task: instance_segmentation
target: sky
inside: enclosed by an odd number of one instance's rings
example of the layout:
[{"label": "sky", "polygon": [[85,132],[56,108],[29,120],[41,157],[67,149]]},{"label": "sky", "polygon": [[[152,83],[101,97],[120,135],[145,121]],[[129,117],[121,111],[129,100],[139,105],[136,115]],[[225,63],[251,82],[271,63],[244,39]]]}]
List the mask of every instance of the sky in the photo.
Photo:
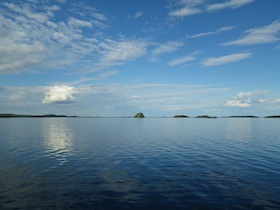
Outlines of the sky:
[{"label": "sky", "polygon": [[263,116],[280,114],[280,0],[124,0],[82,0],[78,1],[62,0],[5,0],[0,2],[0,113],[35,114],[59,114],[85,116],[132,116],[138,112],[143,112],[145,116],[170,116],[181,114],[190,116],[205,115],[223,116],[236,115],[252,115]]}]

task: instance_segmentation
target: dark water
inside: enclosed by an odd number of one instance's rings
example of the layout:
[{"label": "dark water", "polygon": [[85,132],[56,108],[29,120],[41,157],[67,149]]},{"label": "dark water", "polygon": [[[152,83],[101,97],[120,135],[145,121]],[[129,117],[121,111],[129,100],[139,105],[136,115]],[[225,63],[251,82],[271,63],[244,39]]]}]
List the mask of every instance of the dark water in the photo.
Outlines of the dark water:
[{"label": "dark water", "polygon": [[95,119],[75,118],[38,118],[12,119],[0,119],[0,209],[137,209],[280,209],[280,119],[161,119],[99,118]]}]

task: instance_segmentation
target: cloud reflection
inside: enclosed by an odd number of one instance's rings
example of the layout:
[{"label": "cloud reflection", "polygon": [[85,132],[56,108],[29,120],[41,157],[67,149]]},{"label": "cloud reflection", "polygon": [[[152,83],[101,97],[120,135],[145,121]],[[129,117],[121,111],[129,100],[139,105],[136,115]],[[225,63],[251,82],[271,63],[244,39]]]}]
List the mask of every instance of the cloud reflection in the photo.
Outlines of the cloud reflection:
[{"label": "cloud reflection", "polygon": [[49,119],[45,119],[44,124],[45,122],[44,129],[45,143],[49,151],[48,151],[50,155],[55,157],[56,159],[60,161],[60,165],[63,165],[68,162],[67,158],[71,155],[72,148],[73,136],[71,131],[67,125],[67,120],[63,118],[51,118]]}]

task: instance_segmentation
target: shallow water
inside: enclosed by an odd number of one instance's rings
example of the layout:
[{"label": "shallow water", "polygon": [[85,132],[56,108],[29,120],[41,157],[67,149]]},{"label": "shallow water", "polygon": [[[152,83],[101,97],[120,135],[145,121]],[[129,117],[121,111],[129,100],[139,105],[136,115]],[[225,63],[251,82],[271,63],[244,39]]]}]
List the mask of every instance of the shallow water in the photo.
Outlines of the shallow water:
[{"label": "shallow water", "polygon": [[146,118],[142,119],[126,118],[8,118],[0,120],[0,209],[10,208],[21,209],[64,209],[68,208],[79,209],[234,209],[280,209],[280,119],[200,119]]}]

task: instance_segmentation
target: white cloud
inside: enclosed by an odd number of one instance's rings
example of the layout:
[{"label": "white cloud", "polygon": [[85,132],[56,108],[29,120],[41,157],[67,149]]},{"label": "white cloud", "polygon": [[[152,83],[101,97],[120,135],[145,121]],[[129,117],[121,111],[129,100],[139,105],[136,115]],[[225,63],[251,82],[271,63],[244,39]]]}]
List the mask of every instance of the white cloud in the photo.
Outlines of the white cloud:
[{"label": "white cloud", "polygon": [[202,11],[200,9],[188,7],[186,7],[170,12],[169,16],[170,15],[171,16],[180,17],[189,16],[197,14],[202,13]]},{"label": "white cloud", "polygon": [[[173,116],[175,113],[193,116],[203,113],[207,114],[220,115],[226,111],[226,114],[233,111],[225,107],[249,107],[250,111],[255,110],[257,115],[261,114],[264,115],[279,113],[279,106],[280,102],[279,91],[264,91],[241,92],[229,100],[227,95],[231,94],[232,88],[228,88],[218,87],[214,85],[194,85],[180,84],[148,83],[136,84],[100,83],[85,81],[90,78],[84,78],[85,80],[72,85],[58,85],[50,87],[40,86],[30,86],[26,87],[22,86],[9,86],[1,87],[0,102],[1,105],[0,112],[5,113],[46,114],[50,113],[61,114],[87,116],[97,115],[102,116],[129,116],[133,115],[140,110],[147,116]],[[55,104],[64,103],[73,103],[66,106],[50,106],[51,103]],[[240,115],[240,109],[235,113]],[[75,100],[79,102],[74,104]],[[43,100],[41,96],[45,96]]]},{"label": "white cloud", "polygon": [[141,11],[137,11],[133,17],[134,18],[138,18],[144,15],[145,14]]},{"label": "white cloud", "polygon": [[41,13],[37,12],[35,13],[33,12],[28,4],[25,4],[21,7],[16,5],[12,3],[3,3],[4,7],[5,6],[14,12],[15,12],[24,16],[25,17],[30,18],[28,19],[34,20],[38,22],[42,23],[46,22],[49,18],[47,14],[48,13]]},{"label": "white cloud", "polygon": [[223,32],[232,30],[236,28],[236,26],[223,26],[225,27],[221,27],[221,28],[216,31],[218,32]]},{"label": "white cloud", "polygon": [[107,40],[107,42],[105,43],[101,43],[100,46],[103,50],[103,54],[104,54],[100,61],[98,65],[100,67],[110,67],[116,65],[121,65],[125,62],[127,61],[131,61],[137,58],[141,57],[146,54],[148,43],[143,41],[134,40],[116,41],[111,40]]},{"label": "white cloud", "polygon": [[97,27],[101,29],[104,29],[108,27],[107,23],[108,19],[107,16],[97,11],[97,9],[82,1],[75,1],[71,2],[71,6],[72,4],[71,12],[73,12],[74,17],[77,17],[88,20],[88,22],[92,23],[94,27]]},{"label": "white cloud", "polygon": [[52,86],[54,87],[50,87],[48,91],[45,93],[45,97],[43,98],[42,103],[51,104],[64,104],[71,103],[75,102],[75,97],[73,96],[76,92],[74,87],[68,86]]},{"label": "white cloud", "polygon": [[212,66],[221,65],[238,61],[248,58],[253,54],[249,53],[235,53],[237,54],[232,54],[224,56],[218,57],[207,58],[202,64],[204,66]]},{"label": "white cloud", "polygon": [[270,24],[262,27],[247,30],[243,33],[247,34],[245,36],[239,39],[232,41],[221,44],[225,46],[234,45],[249,45],[262,44],[275,42],[279,40],[280,28],[280,20],[276,20]]},{"label": "white cloud", "polygon": [[209,11],[213,11],[229,8],[233,9],[238,8],[245,5],[253,2],[255,0],[230,0],[226,1],[222,3],[211,4],[207,5],[207,10]]},{"label": "white cloud", "polygon": [[194,15],[203,13],[207,12],[211,12],[229,8],[231,9],[235,9],[241,7],[250,3],[254,2],[256,0],[228,0],[222,3],[211,4],[207,4],[206,5],[205,0],[181,0],[177,1],[176,5],[179,5],[179,8],[172,10],[169,14],[169,16],[174,17],[182,17]]},{"label": "white cloud", "polygon": [[232,30],[236,28],[236,26],[224,26],[226,27],[222,27],[218,29],[215,31],[206,32],[193,35],[187,35],[187,38],[197,38],[201,37],[206,36],[217,34],[228,31]]},{"label": "white cloud", "polygon": [[[59,11],[59,6],[49,4],[47,2],[40,4],[40,8],[37,4],[20,3],[16,4],[8,3],[0,3],[0,37],[1,41],[0,50],[0,74],[5,74],[18,73],[24,71],[35,71],[47,67],[56,68],[73,64],[83,58],[89,55],[93,55],[92,57],[98,58],[102,55],[97,43],[104,41],[99,37],[100,29],[95,23],[106,25],[106,18],[99,13],[96,13],[95,10],[89,7],[80,7],[76,5],[75,10],[78,10],[82,14],[86,13],[90,22],[82,20],[74,16],[71,8],[66,8],[68,22],[55,22],[57,15],[65,15]],[[85,33],[84,28],[85,26],[87,31],[92,29],[91,33]],[[47,11],[43,9],[48,8],[50,9]]]},{"label": "white cloud", "polygon": [[170,66],[174,66],[181,65],[194,60],[196,59],[195,54],[197,53],[193,53],[193,54],[188,55],[174,59],[171,61],[169,63]]},{"label": "white cloud", "polygon": [[92,23],[91,23],[87,21],[81,20],[71,17],[70,17],[68,22],[68,26],[69,25],[72,27],[86,27],[91,28],[93,27]]},{"label": "white cloud", "polygon": [[264,102],[266,102],[264,98],[264,92],[239,92],[236,97],[232,100],[226,101],[226,105],[232,107],[250,107],[254,104],[266,103]]},{"label": "white cloud", "polygon": [[237,100],[229,100],[231,101],[227,101],[226,104],[227,106],[234,107],[251,107],[251,104],[245,102],[241,102]]},{"label": "white cloud", "polygon": [[[95,8],[80,2],[71,3],[64,9],[65,14],[60,12],[60,7],[49,4],[46,0],[40,7],[36,4],[30,5],[27,3],[15,5],[14,4],[2,3],[0,9],[0,37],[1,41],[0,50],[0,74],[4,74],[19,73],[23,71],[38,71],[45,68],[52,69],[61,67],[72,66],[81,60],[79,71],[88,72],[100,70],[117,65],[121,65],[128,61],[131,61],[145,55],[147,51],[148,43],[144,41],[132,39],[118,40],[108,39],[102,30],[107,26],[107,17],[101,13],[97,12]],[[63,16],[59,19],[67,21],[56,21],[58,15]],[[48,12],[41,8],[51,8]]]},{"label": "white cloud", "polygon": [[204,2],[204,0],[182,0],[177,3],[177,4],[182,6],[181,8],[174,10],[169,13],[169,16],[180,17],[189,16],[201,13],[203,12],[201,8],[200,7]]},{"label": "white cloud", "polygon": [[50,11],[57,11],[61,9],[59,6],[55,5],[50,5],[52,6],[47,6],[44,8]]},{"label": "white cloud", "polygon": [[155,56],[156,57],[160,55],[170,53],[175,51],[179,49],[178,48],[184,45],[184,43],[180,41],[169,41],[169,42],[161,44],[151,51],[152,56]]},{"label": "white cloud", "polygon": [[17,73],[23,70],[30,69],[31,69],[39,64],[39,63],[44,61],[45,57],[45,53],[46,49],[45,46],[37,42],[28,44],[14,43],[7,39],[3,39],[2,41],[3,41],[0,46],[0,74]]}]

